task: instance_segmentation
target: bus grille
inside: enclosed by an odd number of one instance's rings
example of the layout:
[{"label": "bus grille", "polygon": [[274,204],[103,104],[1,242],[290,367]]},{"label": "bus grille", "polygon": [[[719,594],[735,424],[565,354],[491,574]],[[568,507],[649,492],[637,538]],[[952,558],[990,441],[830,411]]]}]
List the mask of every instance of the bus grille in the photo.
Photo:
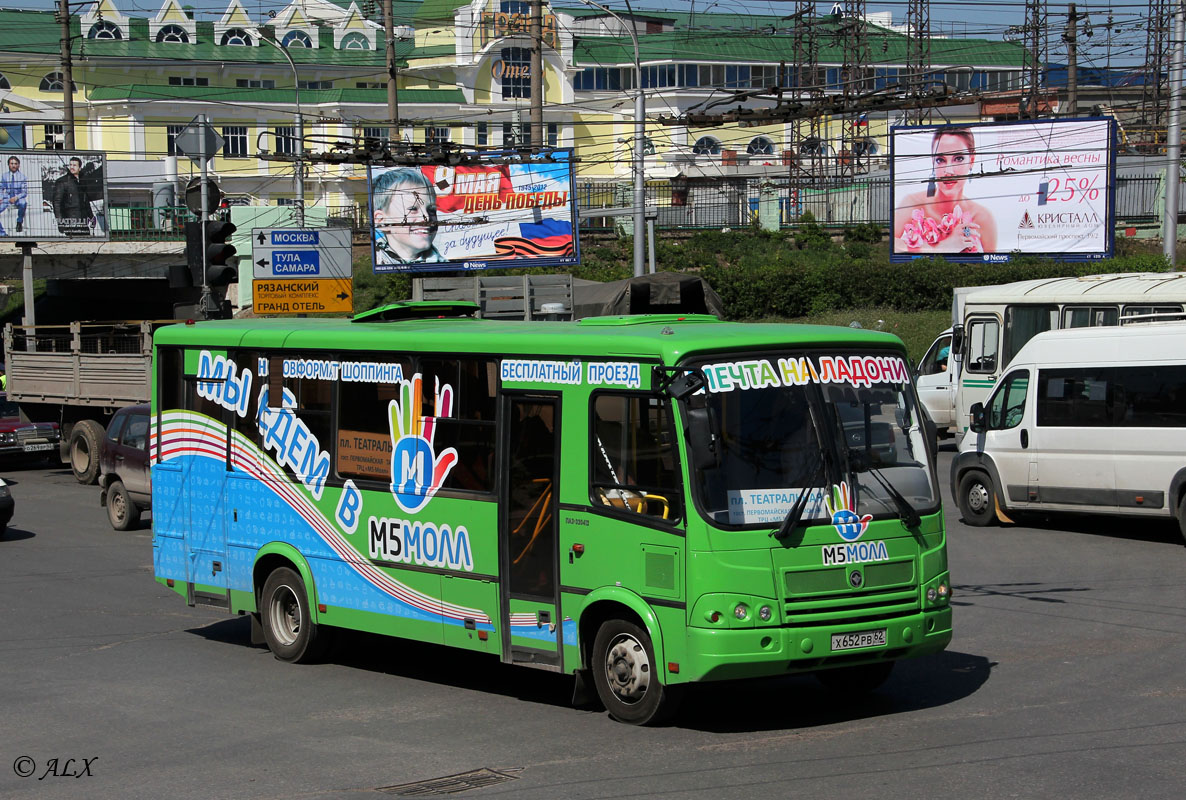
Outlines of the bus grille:
[{"label": "bus grille", "polygon": [[921,609],[919,591],[914,581],[914,559],[893,562],[864,565],[865,586],[859,590],[853,590],[847,583],[848,568],[842,567],[786,573],[785,617],[788,624],[796,627],[829,624],[847,624],[873,622],[918,613]]}]

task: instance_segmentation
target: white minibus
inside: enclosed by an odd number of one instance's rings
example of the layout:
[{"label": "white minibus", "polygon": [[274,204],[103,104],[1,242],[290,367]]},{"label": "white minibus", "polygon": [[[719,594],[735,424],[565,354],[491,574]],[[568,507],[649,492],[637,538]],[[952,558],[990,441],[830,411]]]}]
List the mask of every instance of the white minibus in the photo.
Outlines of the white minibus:
[{"label": "white minibus", "polygon": [[970,432],[963,438],[951,469],[951,487],[966,523],[982,527],[1014,510],[1062,511],[1174,518],[1186,533],[1186,322],[1166,322],[1129,326],[1052,331],[1035,335],[1015,356],[985,402],[972,404]]},{"label": "white minibus", "polygon": [[1029,280],[996,286],[956,288],[953,299],[953,327],[939,335],[919,364],[915,375],[920,399],[941,432],[947,425],[959,440],[968,429],[968,413],[973,403],[983,401],[1003,370],[1030,339],[1045,330],[1113,326],[1142,319],[1151,320],[1180,317],[1186,305],[1186,273],[1132,273]]}]

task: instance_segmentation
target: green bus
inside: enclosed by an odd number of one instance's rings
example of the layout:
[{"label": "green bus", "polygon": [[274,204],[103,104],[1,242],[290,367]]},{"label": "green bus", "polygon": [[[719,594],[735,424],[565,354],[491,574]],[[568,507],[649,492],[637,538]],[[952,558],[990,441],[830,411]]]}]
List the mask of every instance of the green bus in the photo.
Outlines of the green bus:
[{"label": "green bus", "polygon": [[155,332],[152,457],[154,570],[157,579],[195,604],[251,615],[253,637],[285,662],[314,661],[335,629],[354,629],[489,653],[503,661],[576,675],[576,697],[597,696],[615,719],[640,724],[663,719],[688,683],[807,672],[842,691],[867,691],[883,683],[896,660],[941,651],[952,637],[945,532],[934,462],[901,341],[890,334],[838,327],[727,323],[706,315],[642,315],[557,322],[479,320],[474,304],[408,301],[345,319],[227,320],[164,327]]}]

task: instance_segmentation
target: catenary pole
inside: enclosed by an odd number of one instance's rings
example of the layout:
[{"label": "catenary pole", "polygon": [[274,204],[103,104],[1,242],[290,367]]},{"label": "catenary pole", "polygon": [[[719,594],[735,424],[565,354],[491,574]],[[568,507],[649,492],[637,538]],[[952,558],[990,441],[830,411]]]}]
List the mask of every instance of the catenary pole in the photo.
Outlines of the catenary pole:
[{"label": "catenary pole", "polygon": [[1170,78],[1170,98],[1166,179],[1166,204],[1163,231],[1163,243],[1165,256],[1173,268],[1176,263],[1177,226],[1179,206],[1181,142],[1181,114],[1183,71],[1183,49],[1186,36],[1186,20],[1182,0],[1174,3],[1172,55]]}]

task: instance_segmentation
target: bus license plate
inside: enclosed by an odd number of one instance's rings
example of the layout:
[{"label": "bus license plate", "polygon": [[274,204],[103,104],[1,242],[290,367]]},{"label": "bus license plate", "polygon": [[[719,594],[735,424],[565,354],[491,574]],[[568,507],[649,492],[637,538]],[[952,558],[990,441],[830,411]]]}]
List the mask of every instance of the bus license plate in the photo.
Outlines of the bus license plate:
[{"label": "bus license plate", "polygon": [[886,629],[876,629],[876,630],[838,634],[833,634],[831,638],[831,651],[839,651],[886,645]]},{"label": "bus license plate", "polygon": [[57,446],[51,443],[42,443],[40,444],[27,444],[23,446],[23,451],[26,452],[47,451]]}]

